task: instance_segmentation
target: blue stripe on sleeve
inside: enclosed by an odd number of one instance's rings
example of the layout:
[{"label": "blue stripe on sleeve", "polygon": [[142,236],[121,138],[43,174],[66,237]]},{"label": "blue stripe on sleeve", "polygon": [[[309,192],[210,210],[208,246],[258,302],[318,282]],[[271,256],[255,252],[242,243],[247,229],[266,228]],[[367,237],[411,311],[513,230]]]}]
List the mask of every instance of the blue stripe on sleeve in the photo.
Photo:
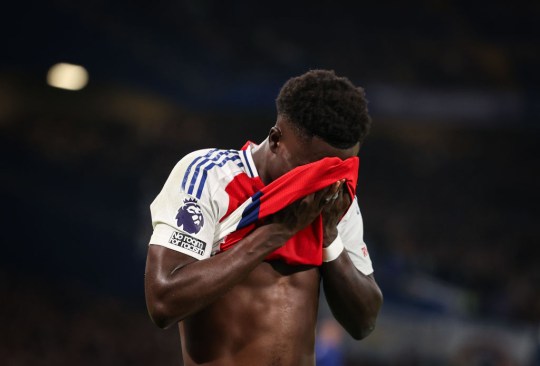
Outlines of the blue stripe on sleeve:
[{"label": "blue stripe on sleeve", "polygon": [[207,172],[211,169],[216,166],[221,167],[227,163],[227,162],[231,161],[235,162],[238,167],[243,167],[243,163],[242,163],[239,155],[235,155],[237,156],[227,157],[222,161],[218,163],[212,163],[205,167],[202,173],[202,178],[200,183],[196,194],[196,198],[200,199],[202,194],[202,191],[204,187],[207,177]]},{"label": "blue stripe on sleeve", "polygon": [[221,150],[223,151],[219,151],[215,154],[216,155],[211,157],[209,156],[207,157],[201,161],[196,165],[194,173],[188,188],[188,194],[193,194],[197,180],[199,176],[201,168],[205,169],[207,168],[202,166],[209,163],[213,161],[215,162],[228,153],[228,151],[225,151]]},{"label": "blue stripe on sleeve", "polygon": [[181,186],[183,190],[185,190],[187,181],[188,178],[194,165],[198,163],[201,159],[203,160],[207,158],[212,154],[218,150],[219,149],[212,149],[206,154],[202,156],[200,156],[194,159],[187,168],[183,178],[182,184]]},{"label": "blue stripe on sleeve", "polygon": [[[184,174],[181,187],[187,194],[194,195],[200,199],[208,175],[208,171],[215,167],[222,167],[228,162],[234,162],[239,167],[243,169],[244,165],[237,150],[224,150],[212,149],[205,154],[194,159],[189,165]],[[201,181],[197,183],[200,177]],[[192,173],[191,179],[189,178]]]}]

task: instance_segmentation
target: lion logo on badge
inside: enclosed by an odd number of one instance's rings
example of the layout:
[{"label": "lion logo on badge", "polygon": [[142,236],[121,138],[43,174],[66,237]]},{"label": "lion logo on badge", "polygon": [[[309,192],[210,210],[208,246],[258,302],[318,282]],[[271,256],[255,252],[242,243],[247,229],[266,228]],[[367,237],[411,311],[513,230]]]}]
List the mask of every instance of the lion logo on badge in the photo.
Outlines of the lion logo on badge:
[{"label": "lion logo on badge", "polygon": [[204,220],[200,206],[197,204],[197,200],[193,198],[185,198],[181,207],[180,207],[176,216],[177,226],[182,228],[185,232],[189,233],[194,234],[198,233],[204,225]]}]

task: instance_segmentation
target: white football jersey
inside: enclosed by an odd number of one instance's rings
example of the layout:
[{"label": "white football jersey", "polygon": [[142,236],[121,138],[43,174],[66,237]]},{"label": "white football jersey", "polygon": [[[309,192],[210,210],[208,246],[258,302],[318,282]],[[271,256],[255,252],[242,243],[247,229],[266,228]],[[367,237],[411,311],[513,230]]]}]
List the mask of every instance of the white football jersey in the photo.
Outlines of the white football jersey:
[{"label": "white football jersey", "polygon": [[[232,150],[206,149],[193,152],[187,155],[176,164],[162,190],[150,206],[154,231],[150,241],[150,245],[160,245],[202,260],[220,252],[224,237],[220,236],[222,222],[232,211],[251,196],[254,188],[263,186],[252,158],[249,144],[245,150]],[[363,240],[363,221],[356,197],[349,209],[338,225],[338,231],[347,252],[355,266],[365,275],[371,274],[373,270],[367,247]]]}]

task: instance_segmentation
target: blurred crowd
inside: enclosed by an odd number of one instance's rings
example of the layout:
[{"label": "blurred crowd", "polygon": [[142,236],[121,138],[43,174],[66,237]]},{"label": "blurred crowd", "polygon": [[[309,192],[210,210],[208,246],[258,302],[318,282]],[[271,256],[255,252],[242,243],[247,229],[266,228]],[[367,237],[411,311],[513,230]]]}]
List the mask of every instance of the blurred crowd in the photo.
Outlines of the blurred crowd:
[{"label": "blurred crowd", "polygon": [[[7,215],[4,222],[9,229],[5,234],[7,246],[1,259],[4,270],[5,336],[9,339],[3,351],[15,364],[26,364],[28,357],[51,358],[51,364],[61,364],[53,357],[63,357],[71,363],[85,364],[70,357],[85,357],[100,364],[112,364],[123,357],[133,364],[159,353],[155,347],[165,351],[165,357],[179,358],[176,332],[165,344],[144,311],[142,289],[146,246],[151,230],[148,207],[175,163],[186,152],[203,146],[238,147],[248,138],[257,141],[263,138],[270,121],[185,116],[203,130],[202,141],[187,142],[185,134],[169,134],[167,138],[146,139],[138,136],[136,129],[123,128],[119,122],[72,124],[45,119],[14,123],[2,129],[2,153],[16,158],[5,162],[3,167],[7,179],[2,180],[2,198]],[[364,218],[365,235],[386,303],[442,315],[453,315],[513,325],[534,325],[540,323],[540,296],[536,288],[540,280],[537,222],[538,215],[532,202],[537,198],[538,171],[532,168],[539,149],[535,134],[529,130],[443,129],[419,125],[406,127],[382,125],[375,128],[362,150],[358,195]],[[176,120],[165,123],[162,131],[175,131]],[[40,279],[13,282],[21,273]],[[230,136],[229,140],[218,143],[218,136]],[[92,295],[78,292],[77,287],[91,291]],[[49,282],[63,290],[50,290]],[[447,290],[448,296],[441,295],[440,286]],[[154,337],[151,346],[144,337]],[[253,133],[248,137],[238,131]],[[73,329],[86,329],[82,334]]]},{"label": "blurred crowd", "polygon": [[55,285],[35,275],[23,277],[3,272],[0,287],[2,294],[2,311],[0,317],[2,328],[0,335],[0,357],[3,365],[17,366],[33,365],[177,365],[181,355],[177,329],[162,331],[153,326],[142,308],[123,299],[88,290],[75,283],[64,282],[60,285]]},{"label": "blurred crowd", "polygon": [[[538,48],[540,5],[534,2],[492,2],[488,5],[467,1],[428,1],[340,4],[273,1],[254,5],[246,0],[229,3],[197,0],[151,3],[119,1],[72,2],[53,0],[28,7],[24,1],[9,6],[24,13],[27,24],[22,28],[16,15],[0,22],[7,36],[5,57],[0,60],[0,151],[3,253],[0,257],[1,322],[0,359],[6,365],[49,364],[178,364],[180,355],[176,330],[160,331],[152,325],[145,311],[142,285],[147,241],[152,233],[148,207],[177,161],[191,150],[209,147],[240,148],[246,140],[261,141],[274,121],[273,101],[282,82],[311,68],[331,68],[365,87],[375,123],[362,151],[358,195],[364,218],[365,236],[387,304],[420,312],[512,326],[536,327],[540,322],[540,245],[538,202],[539,115],[540,55]],[[500,110],[512,102],[512,110],[476,125],[472,119],[440,118],[450,108],[444,97],[456,92],[463,108],[483,104],[468,94],[469,89],[480,95],[501,91]],[[91,71],[90,87],[75,94],[47,87],[43,80],[46,67],[63,60],[83,63]],[[441,105],[413,105],[427,111],[420,120],[401,112],[384,112],[385,95],[406,95],[414,102],[417,90],[438,96]],[[468,360],[465,354],[455,365],[504,365],[496,361]],[[401,359],[401,364],[423,364],[413,353]],[[331,326],[322,339],[342,339]],[[357,359],[344,354],[343,363],[355,366]]]},{"label": "blurred crowd", "polygon": [[[388,280],[388,285],[403,300],[404,281],[395,280],[422,272],[449,284],[466,289],[463,309],[465,313],[506,321],[520,321],[538,323],[540,319],[540,293],[536,290],[540,279],[540,269],[537,264],[540,257],[539,238],[536,228],[538,210],[532,203],[540,198],[536,189],[540,174],[533,167],[540,150],[537,142],[538,134],[527,130],[430,130],[424,126],[412,130],[398,129],[380,142],[377,138],[366,144],[360,182],[365,179],[365,185],[359,192],[360,202],[364,202],[367,239],[381,264],[379,270]],[[444,305],[433,310],[444,311]]]},{"label": "blurred crowd", "polygon": [[[538,237],[536,226],[538,214],[533,202],[537,197],[538,170],[533,169],[538,152],[537,135],[526,129],[469,129],[435,128],[421,125],[384,127],[376,125],[361,153],[361,165],[358,195],[365,221],[366,239],[375,262],[379,278],[387,288],[387,297],[401,301],[408,296],[405,284],[395,279],[418,274],[427,274],[444,282],[468,290],[466,312],[479,316],[530,322],[540,322],[540,296],[535,285],[540,279]],[[168,121],[152,139],[139,136],[136,128],[128,128],[117,122],[71,124],[56,120],[19,121],[3,128],[2,151],[17,158],[5,163],[6,178],[2,182],[5,204],[14,211],[7,219],[13,227],[22,229],[29,222],[40,231],[39,241],[26,245],[35,246],[34,260],[51,257],[54,262],[69,247],[69,258],[58,264],[76,273],[80,265],[92,272],[105,260],[113,271],[120,266],[131,270],[144,259],[145,243],[150,234],[149,204],[160,189],[170,170],[182,155],[196,148],[241,146],[245,140],[262,140],[271,121],[180,116],[187,122]],[[25,257],[27,252],[16,246],[6,250]],[[104,251],[121,255],[121,264],[110,255],[103,259]],[[21,240],[16,229],[8,234],[15,241]],[[138,287],[136,280],[130,279],[131,292]],[[182,130],[183,123],[193,123],[194,128]],[[218,135],[231,137],[219,142]],[[76,238],[76,247],[69,238]]]},{"label": "blurred crowd", "polygon": [[[212,106],[239,106],[246,108],[269,106],[283,80],[311,68],[332,68],[365,85],[383,84],[491,90],[518,89],[533,109],[532,100],[538,97],[537,85],[540,81],[537,20],[540,15],[539,5],[533,1],[493,1],[488,4],[460,0],[361,2],[324,2],[315,6],[309,1],[277,1],[254,3],[245,0],[228,3],[195,0],[163,1],[158,4],[120,0],[113,3],[103,0],[87,3],[51,0],[34,4],[30,10],[25,2],[10,3],[3,26],[8,37],[6,57],[3,61],[10,69],[24,72],[29,68],[41,70],[57,57],[82,63],[91,70],[91,82],[113,81],[145,88],[152,88],[202,109]],[[18,13],[24,14],[25,27],[15,21]]]}]

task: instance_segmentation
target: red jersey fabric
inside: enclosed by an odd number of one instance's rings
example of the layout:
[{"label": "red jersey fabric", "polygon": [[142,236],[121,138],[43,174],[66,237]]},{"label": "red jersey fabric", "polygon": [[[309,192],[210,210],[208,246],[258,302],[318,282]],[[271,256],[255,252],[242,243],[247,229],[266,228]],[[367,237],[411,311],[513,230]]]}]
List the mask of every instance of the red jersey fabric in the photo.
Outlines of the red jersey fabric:
[{"label": "red jersey fabric", "polygon": [[[230,200],[227,213],[221,220],[225,220],[231,213],[242,209],[242,215],[239,219],[235,231],[229,234],[221,245],[220,250],[225,251],[249,233],[265,218],[275,213],[299,199],[318,191],[344,178],[351,201],[355,198],[359,166],[359,157],[352,157],[345,160],[335,157],[328,157],[315,162],[297,167],[265,186],[260,179],[247,179],[241,175],[234,178],[225,189],[232,197],[236,197],[235,191],[242,191],[247,200],[237,199]],[[313,223],[299,232],[278,249],[268,256],[266,260],[281,260],[292,265],[322,265],[323,228],[321,215]]]}]

